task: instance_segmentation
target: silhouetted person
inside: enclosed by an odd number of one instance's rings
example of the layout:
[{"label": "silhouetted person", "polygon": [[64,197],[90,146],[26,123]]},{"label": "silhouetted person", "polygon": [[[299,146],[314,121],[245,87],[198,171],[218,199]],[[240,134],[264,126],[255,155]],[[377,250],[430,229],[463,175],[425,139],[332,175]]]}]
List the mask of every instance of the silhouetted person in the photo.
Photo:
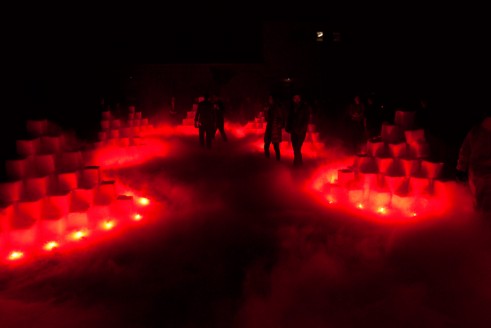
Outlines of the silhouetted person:
[{"label": "silhouetted person", "polygon": [[366,99],[365,109],[366,129],[366,138],[369,139],[375,137],[380,136],[381,132],[382,122],[382,110],[379,103],[378,103],[373,95],[369,95]]},{"label": "silhouetted person", "polygon": [[273,148],[275,152],[276,158],[278,161],[281,159],[280,148],[280,144],[282,140],[282,131],[285,125],[285,119],[283,109],[273,95],[268,96],[268,104],[266,108],[265,113],[266,127],[264,135],[264,151],[266,158],[270,158],[270,145],[273,144]]},{"label": "silhouetted person", "polygon": [[303,144],[305,140],[308,127],[310,120],[311,110],[308,104],[304,101],[299,93],[293,95],[291,104],[289,107],[287,117],[286,131],[290,133],[292,146],[294,155],[294,159],[293,164],[296,167],[301,166],[303,163],[302,152],[301,152]]},{"label": "silhouetted person", "polygon": [[212,102],[208,94],[205,94],[203,100],[199,102],[197,108],[194,119],[195,127],[199,129],[199,142],[202,147],[206,146],[206,148],[211,149],[212,144],[212,140],[215,132],[215,115]]},{"label": "silhouetted person", "polygon": [[433,115],[435,114],[433,113],[432,113],[428,103],[428,101],[425,97],[420,97],[417,102],[415,110],[416,112],[416,124],[417,128],[423,128],[426,130],[432,126],[433,122],[432,114]]},{"label": "silhouetted person", "polygon": [[223,141],[228,141],[226,133],[224,129],[224,109],[225,111],[224,103],[218,96],[214,96],[213,99],[213,106],[215,113],[215,127],[216,125],[214,132],[213,137],[215,137],[217,131],[219,131]]},{"label": "silhouetted person", "polygon": [[346,111],[346,115],[347,123],[346,128],[348,133],[347,137],[353,151],[358,152],[361,150],[362,146],[366,140],[366,110],[365,105],[362,101],[360,95],[355,95],[352,102],[347,105]]},{"label": "silhouetted person", "polygon": [[460,148],[457,164],[457,178],[463,182],[467,182],[474,197],[475,206],[476,210],[491,213],[491,109],[484,113],[484,118],[468,132]]},{"label": "silhouetted person", "polygon": [[172,96],[170,102],[170,114],[173,115],[177,113],[175,105],[175,96]]}]

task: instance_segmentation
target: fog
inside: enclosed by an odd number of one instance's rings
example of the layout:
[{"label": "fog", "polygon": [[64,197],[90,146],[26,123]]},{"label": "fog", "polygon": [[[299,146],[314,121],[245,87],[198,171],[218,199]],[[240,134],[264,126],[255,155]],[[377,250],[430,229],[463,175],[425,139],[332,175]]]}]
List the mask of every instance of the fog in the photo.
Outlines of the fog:
[{"label": "fog", "polygon": [[223,142],[218,134],[211,149],[200,148],[196,129],[161,124],[149,133],[139,151],[128,156],[128,149],[104,149],[98,158],[108,176],[115,177],[120,184],[151,200],[149,214],[140,224],[92,243],[89,238],[69,252],[60,252],[14,265],[0,267],[0,327],[208,327],[267,328],[283,327],[487,327],[491,319],[491,220],[473,213],[467,189],[451,181],[446,183],[445,198],[433,203],[441,210],[415,219],[396,215],[383,217],[357,210],[347,202],[328,204],[321,192],[315,188],[317,179],[351,163],[352,158],[335,138],[325,140],[323,147],[304,146],[304,166],[293,168],[291,152],[287,143],[283,142],[281,162],[263,157],[261,133],[250,133],[239,126],[228,124],[229,142]]}]

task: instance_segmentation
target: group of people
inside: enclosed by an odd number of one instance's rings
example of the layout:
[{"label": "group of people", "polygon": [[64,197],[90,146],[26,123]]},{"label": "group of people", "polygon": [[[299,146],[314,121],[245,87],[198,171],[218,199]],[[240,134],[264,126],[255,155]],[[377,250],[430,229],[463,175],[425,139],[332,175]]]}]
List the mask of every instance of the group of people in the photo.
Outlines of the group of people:
[{"label": "group of people", "polygon": [[228,140],[224,127],[224,111],[225,109],[223,100],[216,95],[211,96],[206,94],[199,100],[194,119],[194,126],[199,129],[199,141],[201,146],[211,149],[213,140],[214,140],[217,132],[219,132],[224,142]]},{"label": "group of people", "polygon": [[[468,132],[460,147],[456,170],[457,180],[467,183],[474,197],[476,209],[481,210],[487,213],[491,211],[491,110],[486,110],[481,121]],[[312,112],[310,105],[303,99],[301,93],[296,93],[285,102],[276,95],[270,93],[265,111],[266,126],[264,133],[264,154],[266,158],[270,158],[270,149],[272,145],[276,160],[281,160],[280,144],[283,140],[283,130],[290,134],[293,156],[293,166],[297,167],[303,165],[302,148],[307,134]],[[217,132],[219,132],[223,140],[227,142],[227,137],[224,127],[224,103],[219,97],[206,95],[200,99],[195,116],[195,125],[199,130],[199,141],[201,146],[210,148]],[[356,148],[367,139],[378,134],[384,118],[380,116],[380,110],[370,97],[365,103],[359,96],[355,96],[352,103],[348,105],[347,111],[348,117],[351,122],[350,132],[356,135],[354,140]]]},{"label": "group of people", "polygon": [[268,159],[270,156],[270,148],[272,143],[275,155],[277,161],[281,160],[280,144],[282,141],[282,133],[283,129],[290,134],[292,148],[294,157],[293,162],[293,167],[298,167],[303,164],[302,149],[307,133],[309,124],[311,119],[312,111],[310,105],[303,99],[301,93],[295,93],[290,100],[283,105],[275,95],[269,95],[268,100],[268,104],[265,110],[266,127],[264,135],[264,154]]},{"label": "group of people", "polygon": [[[289,101],[283,102],[277,95],[269,94],[268,101],[265,111],[265,116],[266,126],[264,134],[264,154],[268,159],[270,156],[270,149],[272,144],[275,153],[276,161],[281,159],[280,143],[282,142],[283,129],[290,134],[292,147],[294,156],[293,165],[296,167],[303,165],[302,149],[307,133],[312,113],[311,108],[307,102],[302,99],[301,93],[295,93]],[[218,131],[224,141],[228,141],[224,126],[224,103],[219,97],[206,94],[199,99],[194,119],[195,127],[199,129],[199,142],[201,146],[211,149],[213,140]]]}]

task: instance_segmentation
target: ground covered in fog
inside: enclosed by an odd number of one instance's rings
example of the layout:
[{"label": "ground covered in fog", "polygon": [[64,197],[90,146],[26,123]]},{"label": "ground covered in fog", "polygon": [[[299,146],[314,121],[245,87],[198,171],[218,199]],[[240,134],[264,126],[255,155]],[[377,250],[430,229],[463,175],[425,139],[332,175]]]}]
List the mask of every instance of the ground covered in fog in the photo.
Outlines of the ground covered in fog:
[{"label": "ground covered in fog", "polygon": [[327,145],[317,156],[306,156],[304,168],[293,169],[291,156],[287,152],[280,162],[264,158],[256,138],[238,132],[230,134],[229,143],[216,139],[212,150],[200,149],[195,129],[184,131],[168,127],[156,132],[152,141],[158,144],[159,153],[150,155],[137,164],[118,162],[108,172],[158,205],[142,224],[94,244],[87,243],[68,253],[60,253],[16,266],[0,268],[0,327],[255,327],[488,327],[491,316],[491,223],[469,212],[465,190],[453,188],[456,209],[442,215],[419,220],[394,222],[392,217],[385,224],[339,206],[329,206],[312,188],[314,176],[323,165],[331,165],[345,156]]}]

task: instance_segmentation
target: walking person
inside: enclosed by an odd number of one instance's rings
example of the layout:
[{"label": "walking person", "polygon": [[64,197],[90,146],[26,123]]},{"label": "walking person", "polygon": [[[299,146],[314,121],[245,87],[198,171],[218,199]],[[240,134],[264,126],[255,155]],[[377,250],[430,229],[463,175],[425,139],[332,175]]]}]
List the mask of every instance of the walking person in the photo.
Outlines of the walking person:
[{"label": "walking person", "polygon": [[459,152],[456,170],[457,179],[467,184],[474,198],[475,210],[491,214],[491,110],[488,110],[483,113],[483,116],[479,123],[475,125],[470,129],[462,143]]},{"label": "walking person", "polygon": [[199,102],[197,108],[194,119],[195,127],[199,129],[199,142],[201,147],[205,147],[211,150],[213,137],[215,132],[215,113],[213,108],[213,104],[208,94],[205,94],[202,101]]},{"label": "walking person", "polygon": [[272,144],[275,152],[275,156],[277,161],[281,160],[280,148],[280,144],[282,141],[282,132],[285,125],[285,119],[283,109],[279,104],[273,95],[269,95],[268,100],[268,104],[265,111],[266,126],[264,136],[264,153],[266,158],[270,158],[270,145]]},{"label": "walking person", "polygon": [[287,117],[286,131],[290,134],[294,157],[293,164],[295,168],[303,165],[302,151],[302,147],[305,140],[310,120],[311,112],[310,106],[303,100],[301,94],[298,92],[293,95],[292,101],[289,107]]},{"label": "walking person", "polygon": [[216,95],[214,95],[212,100],[213,102],[213,106],[215,114],[215,129],[213,135],[213,139],[215,136],[218,130],[222,138],[222,140],[226,142],[228,140],[224,127],[224,114],[225,108],[223,100],[221,99]]}]

